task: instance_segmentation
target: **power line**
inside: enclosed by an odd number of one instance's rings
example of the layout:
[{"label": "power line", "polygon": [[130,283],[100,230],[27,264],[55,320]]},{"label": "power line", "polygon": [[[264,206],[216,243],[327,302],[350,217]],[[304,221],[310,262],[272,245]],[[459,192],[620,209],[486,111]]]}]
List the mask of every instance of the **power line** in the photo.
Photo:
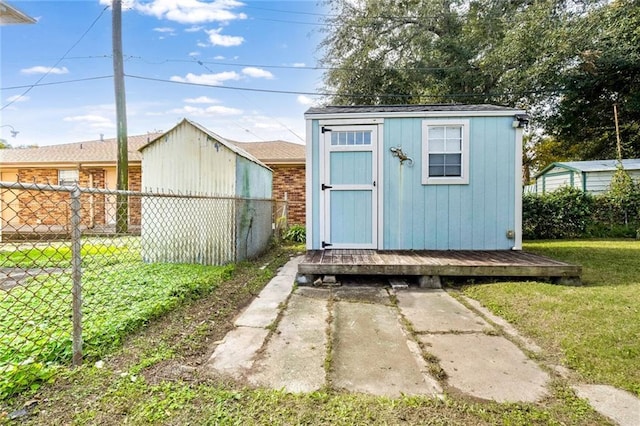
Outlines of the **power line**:
[{"label": "power line", "polygon": [[21,98],[31,91],[34,87],[38,86],[40,82],[50,74],[52,70],[58,66],[65,58],[84,38],[95,25],[109,7],[110,6],[105,6],[100,13],[75,43],[65,52],[63,56],[58,59],[54,65],[47,70],[34,84],[29,86],[23,93],[14,98],[6,104],[4,106],[0,107],[0,111],[3,110],[14,103]]},{"label": "power line", "polygon": [[[113,78],[113,75],[108,75],[106,76],[102,76],[82,78],[55,82],[43,83],[37,83],[29,85],[14,86],[4,87],[0,88],[0,90],[11,90],[37,87],[59,85],[80,82],[96,80],[104,79]],[[19,96],[23,96],[28,92],[26,92]],[[7,104],[3,108],[7,107],[11,104]]]},{"label": "power line", "polygon": [[[276,118],[271,116],[267,114],[264,114],[268,117],[273,120],[303,142],[305,142],[305,140],[294,131]],[[213,73],[213,72],[210,68],[205,65],[200,61],[194,59],[195,63],[196,62],[208,71]],[[248,105],[250,101],[242,92],[241,93],[240,91],[240,95],[244,98]],[[253,132],[252,132],[247,129],[244,129],[247,131],[253,134]]]},{"label": "power line", "polygon": [[191,86],[213,88],[211,89],[233,90],[253,92],[281,94],[317,96],[335,96],[356,98],[371,97],[387,98],[416,97],[436,99],[447,98],[461,98],[482,96],[491,97],[536,94],[550,94],[564,92],[563,88],[553,88],[542,90],[536,90],[512,92],[504,92],[490,93],[486,92],[468,93],[453,93],[437,95],[427,95],[405,94],[397,93],[393,94],[389,93],[385,94],[377,93],[348,93],[326,92],[316,92],[253,88],[230,86],[213,85],[201,83],[178,81],[135,75],[126,74],[126,77],[142,80]]},{"label": "power line", "polygon": [[[214,85],[201,83],[178,81],[163,79],[130,74],[125,74],[125,77],[141,80],[157,82],[209,88],[216,89],[266,93],[297,95],[320,96],[324,96],[331,97],[336,96],[349,98],[377,97],[382,98],[406,98],[418,96],[422,98],[440,99],[445,98],[459,98],[483,96],[490,98],[492,97],[522,95],[543,94],[551,94],[565,92],[564,88],[552,88],[540,90],[534,90],[511,92],[492,92],[453,93],[434,95],[422,94],[418,95],[414,94],[396,93],[358,93],[318,92],[287,90],[252,88],[243,87]],[[10,90],[28,87],[50,86],[102,79],[113,78],[113,75],[84,78],[55,82],[37,84],[26,86],[19,86],[1,87],[0,90]]]}]

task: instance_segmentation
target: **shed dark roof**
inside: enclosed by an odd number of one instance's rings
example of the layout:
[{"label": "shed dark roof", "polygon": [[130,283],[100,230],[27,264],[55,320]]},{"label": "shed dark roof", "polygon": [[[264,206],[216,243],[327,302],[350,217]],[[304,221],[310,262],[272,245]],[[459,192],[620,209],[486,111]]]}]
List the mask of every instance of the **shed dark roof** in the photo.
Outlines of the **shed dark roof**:
[{"label": "shed dark roof", "polygon": [[307,110],[305,114],[329,114],[352,113],[376,113],[431,112],[445,112],[449,111],[456,112],[492,112],[501,111],[517,113],[523,111],[520,109],[488,104],[477,104],[473,105],[461,104],[432,104],[428,105],[387,105],[337,106],[313,107]]}]

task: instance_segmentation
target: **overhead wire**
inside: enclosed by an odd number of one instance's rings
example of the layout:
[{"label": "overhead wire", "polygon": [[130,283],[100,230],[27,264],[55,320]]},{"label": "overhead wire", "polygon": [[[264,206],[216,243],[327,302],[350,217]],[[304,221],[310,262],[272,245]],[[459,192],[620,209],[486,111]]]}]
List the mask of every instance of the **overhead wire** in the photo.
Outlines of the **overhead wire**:
[{"label": "overhead wire", "polygon": [[6,104],[0,107],[0,111],[5,109],[23,97],[28,93],[35,87],[39,86],[41,81],[49,75],[66,57],[84,38],[95,25],[103,15],[110,5],[106,5],[99,14],[79,38],[55,63],[54,65],[48,68],[47,72],[42,75],[35,83],[29,86],[24,92],[19,95],[14,97]]},{"label": "overhead wire", "polygon": [[[125,74],[125,77],[140,80],[183,85],[203,87],[207,87],[213,89],[230,90],[265,93],[317,96],[336,96],[357,98],[368,97],[395,98],[416,96],[411,94],[395,93],[343,93],[324,91],[304,91],[256,88],[232,86],[213,85],[209,84],[173,80],[130,74]],[[438,95],[419,95],[425,98],[459,98],[475,96],[479,96],[494,97],[512,95],[547,94],[560,93],[566,90],[562,88],[550,88],[544,89],[508,92],[487,92],[465,93],[450,93]],[[0,87],[0,90],[10,90],[28,87],[51,86],[86,81],[104,79],[113,77],[113,75],[101,76],[84,78],[55,82],[44,83],[22,86],[18,86]]]},{"label": "overhead wire", "polygon": [[[285,124],[280,121],[276,118],[269,115],[270,114],[263,113],[268,117],[273,120],[300,140],[301,140],[304,144],[305,140],[293,130]],[[208,71],[212,73],[215,72],[212,70],[201,61],[194,59],[195,63],[196,62]],[[248,98],[240,91],[240,95],[245,99],[248,105],[250,102]],[[252,132],[245,128],[245,130],[253,134]]]}]

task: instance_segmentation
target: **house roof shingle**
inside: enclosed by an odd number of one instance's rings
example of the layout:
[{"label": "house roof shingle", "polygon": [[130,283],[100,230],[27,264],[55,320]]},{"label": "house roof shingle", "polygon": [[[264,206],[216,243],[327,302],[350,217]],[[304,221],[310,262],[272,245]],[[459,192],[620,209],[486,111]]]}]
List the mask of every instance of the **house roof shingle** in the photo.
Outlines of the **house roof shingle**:
[{"label": "house roof shingle", "polygon": [[274,141],[256,142],[242,142],[232,141],[232,143],[247,151],[262,161],[268,164],[304,164],[306,155],[306,149],[305,145],[279,140]]},{"label": "house roof shingle", "polygon": [[[40,167],[48,165],[107,164],[115,164],[117,157],[117,141],[115,137],[109,139],[88,141],[39,147],[35,148],[5,149],[0,150],[0,164],[5,167],[35,165]],[[205,131],[229,143],[234,148],[238,148],[243,155],[266,164],[304,164],[306,149],[304,145],[279,140],[262,142],[244,142],[230,141],[214,134],[196,123],[192,123]],[[139,149],[163,135],[165,133],[151,133],[143,135],[128,136],[128,154],[129,162],[141,162],[142,156]]]},{"label": "house roof shingle", "polygon": [[[36,164],[40,165],[51,164],[66,164],[115,163],[117,159],[117,138],[97,140],[33,148],[17,149],[6,149],[0,150],[0,164],[6,166],[15,165]],[[147,134],[128,137],[128,156],[129,162],[141,162],[141,155],[138,149],[149,141],[157,137],[160,133]]]}]

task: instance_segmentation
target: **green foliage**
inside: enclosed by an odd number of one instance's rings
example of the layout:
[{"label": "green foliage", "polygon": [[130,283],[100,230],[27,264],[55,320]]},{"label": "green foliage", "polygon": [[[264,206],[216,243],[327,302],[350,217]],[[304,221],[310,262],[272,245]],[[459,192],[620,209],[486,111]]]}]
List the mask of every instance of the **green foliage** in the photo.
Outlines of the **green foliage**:
[{"label": "green foliage", "polygon": [[616,143],[612,105],[617,102],[624,158],[640,157],[640,11],[636,0],[600,1],[539,0],[487,1],[447,0],[443,1],[377,0],[356,2],[349,0],[325,0],[330,9],[322,45],[325,89],[336,94],[329,101],[334,104],[411,104],[444,102],[501,104],[521,107],[528,110],[534,126],[543,130],[532,135],[544,134],[562,145],[558,148],[533,139],[531,149],[541,148],[540,158],[548,155],[548,150],[573,159],[615,158]]},{"label": "green foliage", "polygon": [[640,236],[640,182],[634,182],[628,174],[623,169],[619,169],[613,176],[610,190],[603,194],[594,196],[588,194],[584,194],[578,189],[566,187],[544,194],[524,194],[523,199],[523,238],[528,239],[550,239],[588,237],[609,238],[632,238]]},{"label": "green foliage", "polygon": [[586,232],[589,221],[593,199],[590,195],[574,188],[564,187],[552,192],[540,195],[534,194],[524,194],[523,199],[523,238],[528,239],[550,239],[573,238],[581,236]]},{"label": "green foliage", "polygon": [[[145,264],[130,255],[125,248],[84,245],[83,298],[83,324],[84,356],[89,359],[102,356],[121,343],[123,338],[152,319],[166,313],[185,301],[198,298],[214,289],[220,281],[229,278],[234,270],[233,264],[224,267],[180,264]],[[71,275],[68,271],[64,273],[33,277],[27,282],[8,291],[0,292],[0,329],[0,399],[19,391],[31,388],[48,379],[56,363],[68,364],[72,356],[71,333]],[[17,251],[5,256],[5,260],[26,267],[58,260],[56,266],[68,261],[67,251],[64,247],[53,250],[49,248]],[[110,255],[101,259],[106,252]]]},{"label": "green foliage", "polygon": [[39,362],[35,362],[32,357],[17,363],[0,363],[0,401],[10,396],[28,389],[32,391],[39,389],[42,383],[47,383],[52,382],[56,371],[56,367],[50,364],[44,364]]},{"label": "green foliage", "polygon": [[302,225],[293,225],[285,232],[284,237],[285,240],[293,242],[301,243],[306,241],[306,228]]}]

